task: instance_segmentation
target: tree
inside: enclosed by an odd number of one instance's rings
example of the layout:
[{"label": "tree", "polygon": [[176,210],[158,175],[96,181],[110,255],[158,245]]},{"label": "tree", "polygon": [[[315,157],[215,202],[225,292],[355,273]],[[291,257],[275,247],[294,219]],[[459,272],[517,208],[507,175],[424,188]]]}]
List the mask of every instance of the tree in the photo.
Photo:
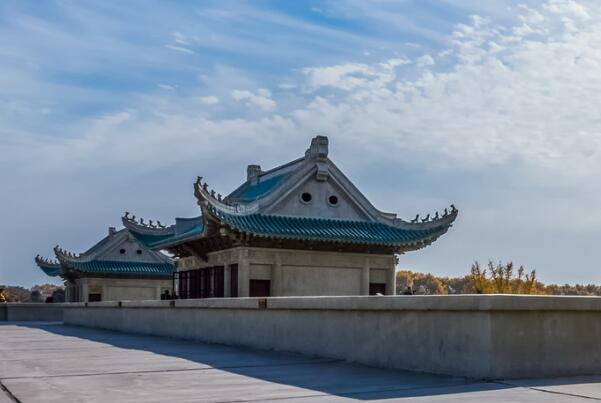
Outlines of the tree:
[{"label": "tree", "polygon": [[0,289],[0,303],[8,302],[10,298],[10,296],[7,289],[1,288]]}]

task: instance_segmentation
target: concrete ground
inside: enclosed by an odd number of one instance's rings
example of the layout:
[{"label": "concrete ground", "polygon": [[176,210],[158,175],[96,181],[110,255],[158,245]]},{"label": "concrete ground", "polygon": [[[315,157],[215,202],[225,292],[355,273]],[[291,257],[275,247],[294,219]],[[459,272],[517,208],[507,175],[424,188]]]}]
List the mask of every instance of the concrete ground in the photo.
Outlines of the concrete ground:
[{"label": "concrete ground", "polygon": [[465,379],[372,368],[327,359],[214,345],[162,338],[124,334],[101,330],[67,326],[59,323],[0,323],[0,403],[16,402],[199,402],[339,402],[366,401],[407,402],[572,402],[601,400],[601,376],[543,380],[484,382]]}]

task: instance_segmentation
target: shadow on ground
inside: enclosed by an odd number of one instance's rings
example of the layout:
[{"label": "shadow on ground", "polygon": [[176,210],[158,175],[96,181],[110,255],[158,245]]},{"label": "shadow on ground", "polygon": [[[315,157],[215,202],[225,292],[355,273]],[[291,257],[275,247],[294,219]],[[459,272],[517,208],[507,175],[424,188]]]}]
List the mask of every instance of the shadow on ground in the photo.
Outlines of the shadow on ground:
[{"label": "shadow on ground", "polygon": [[[468,379],[375,368],[328,359],[281,352],[265,351],[142,335],[127,334],[110,331],[57,324],[21,323],[17,326],[34,328],[65,337],[80,349],[110,346],[123,350],[151,353],[142,355],[151,357],[161,356],[161,360],[153,359],[151,365],[141,365],[136,368],[120,369],[120,363],[108,361],[100,368],[89,357],[87,365],[72,367],[67,366],[54,376],[69,376],[96,375],[126,373],[185,372],[191,377],[192,371],[218,370],[274,384],[288,386],[287,391],[298,397],[320,396],[324,394],[361,400],[372,400],[430,396],[509,389],[517,385],[477,381]],[[191,381],[194,385],[194,377],[202,374],[192,375]],[[77,369],[77,373],[68,373]],[[87,342],[100,343],[92,345]]]}]

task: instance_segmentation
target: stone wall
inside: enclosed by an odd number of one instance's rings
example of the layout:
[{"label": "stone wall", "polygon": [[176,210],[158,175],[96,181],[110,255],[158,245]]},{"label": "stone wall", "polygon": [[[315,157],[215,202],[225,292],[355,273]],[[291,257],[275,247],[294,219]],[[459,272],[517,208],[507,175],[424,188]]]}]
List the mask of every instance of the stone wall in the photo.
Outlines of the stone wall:
[{"label": "stone wall", "polygon": [[0,306],[0,321],[54,321],[59,322],[63,321],[63,314],[65,310],[72,309],[78,306],[78,304],[58,303],[49,304],[41,303],[2,303]]},{"label": "stone wall", "polygon": [[511,296],[507,295],[463,295],[457,296],[325,297],[256,298],[92,303],[65,311],[65,322],[71,324],[210,342],[286,351],[329,357],[376,366],[481,378],[514,378],[601,374],[601,298],[592,297]]}]

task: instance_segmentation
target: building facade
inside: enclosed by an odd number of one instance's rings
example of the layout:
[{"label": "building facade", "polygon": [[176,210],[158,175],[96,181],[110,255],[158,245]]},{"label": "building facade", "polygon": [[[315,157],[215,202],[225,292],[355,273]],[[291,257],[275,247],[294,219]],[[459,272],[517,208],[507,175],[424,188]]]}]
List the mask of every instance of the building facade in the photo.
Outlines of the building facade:
[{"label": "building facade", "polygon": [[168,251],[176,257],[175,290],[180,298],[275,296],[344,295],[395,294],[395,267],[397,255],[425,247],[448,231],[458,214],[454,206],[421,219],[418,214],[412,221],[401,220],[397,215],[377,210],[328,157],[328,137],[316,136],[302,157],[265,172],[257,165],[248,165],[246,181],[226,197],[216,193],[200,176],[194,185],[194,193],[202,215],[192,218],[179,218],[170,226],[138,219],[126,213],[122,220],[124,225],[138,241],[150,249]]},{"label": "building facade", "polygon": [[116,300],[145,300],[160,299],[165,290],[171,293],[175,268],[175,264],[165,254],[150,249],[138,240],[126,229],[118,231],[110,226],[107,236],[85,252],[78,255],[67,251],[57,246],[53,249],[57,259],[47,259],[40,256],[35,257],[36,264],[49,276],[60,277],[64,280],[65,288],[65,301],[70,302],[86,302]]}]

